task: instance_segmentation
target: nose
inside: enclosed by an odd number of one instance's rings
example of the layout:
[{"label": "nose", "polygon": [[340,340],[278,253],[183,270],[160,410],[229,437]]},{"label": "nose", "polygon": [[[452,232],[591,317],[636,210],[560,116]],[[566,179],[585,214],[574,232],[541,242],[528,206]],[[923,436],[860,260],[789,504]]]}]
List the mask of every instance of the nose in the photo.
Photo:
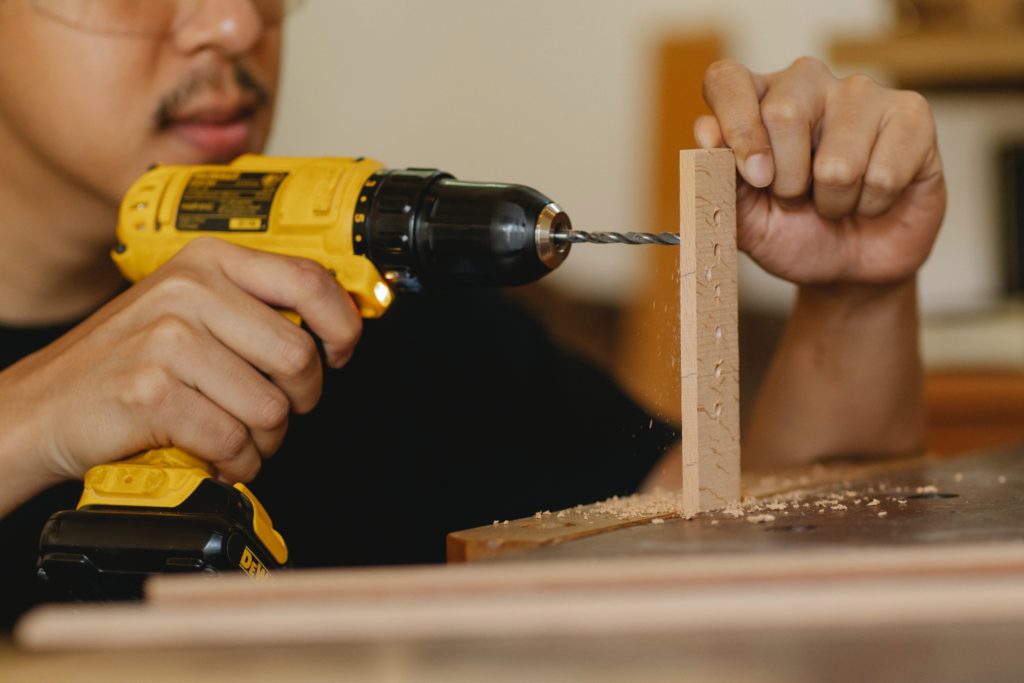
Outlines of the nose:
[{"label": "nose", "polygon": [[252,0],[205,0],[199,2],[198,6],[174,32],[173,39],[177,48],[186,53],[192,53],[204,49],[214,49],[228,56],[234,56],[246,53],[258,42],[265,28],[263,20]]}]

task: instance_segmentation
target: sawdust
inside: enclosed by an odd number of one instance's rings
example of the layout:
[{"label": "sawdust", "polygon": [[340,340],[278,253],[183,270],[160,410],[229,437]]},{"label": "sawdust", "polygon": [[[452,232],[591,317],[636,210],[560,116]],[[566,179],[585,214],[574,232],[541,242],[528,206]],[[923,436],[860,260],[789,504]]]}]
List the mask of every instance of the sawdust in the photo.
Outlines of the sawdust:
[{"label": "sawdust", "polygon": [[623,521],[630,521],[653,517],[668,518],[678,516],[681,508],[681,492],[659,490],[655,492],[622,497],[615,496],[590,506],[591,511],[599,515],[607,515]]},{"label": "sawdust", "polygon": [[[823,491],[819,489],[798,489],[762,499],[748,498],[732,502],[717,511],[700,513],[694,517],[707,520],[710,526],[717,526],[729,518],[756,524],[775,522],[781,516],[797,515],[815,511],[821,516],[829,512],[855,514],[862,508],[873,508],[878,518],[886,518],[889,512],[881,508],[884,500],[872,494],[876,493],[901,506],[908,505],[907,494],[937,493],[939,489],[933,484],[918,486],[894,486],[886,482],[875,483],[865,488],[847,480],[838,484],[836,491]],[[541,511],[534,513],[535,520],[553,516],[559,520],[573,514],[575,520],[589,524],[615,522],[647,521],[651,524],[663,524],[668,519],[681,517],[681,491],[660,491],[649,493],[614,497],[589,505],[581,505],[557,512]],[[1005,483],[1007,477],[999,476],[1000,483]],[[768,477],[761,483],[777,481]]]}]

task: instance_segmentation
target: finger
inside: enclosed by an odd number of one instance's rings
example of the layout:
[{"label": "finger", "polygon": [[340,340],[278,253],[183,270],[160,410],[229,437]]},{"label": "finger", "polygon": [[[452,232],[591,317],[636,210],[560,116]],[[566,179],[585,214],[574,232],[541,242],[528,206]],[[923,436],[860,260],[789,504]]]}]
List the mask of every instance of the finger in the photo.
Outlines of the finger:
[{"label": "finger", "polygon": [[763,84],[744,67],[733,60],[722,60],[710,66],[705,75],[703,87],[704,97],[714,114],[720,127],[724,143],[735,151],[737,158],[737,167],[741,175],[747,182],[756,187],[765,187],[772,183],[774,175],[774,165],[770,139],[761,119],[759,103]]},{"label": "finger", "polygon": [[362,330],[362,320],[354,301],[340,286],[335,278],[322,266],[307,259],[248,249],[220,241],[222,246],[215,247],[217,262],[229,279],[251,295],[272,306],[296,311],[316,335],[322,340],[329,363],[334,367],[340,367],[349,359]]},{"label": "finger", "polygon": [[775,162],[775,173],[771,188],[773,196],[785,199],[792,199],[805,196],[809,188],[811,163],[812,131],[824,112],[824,93],[809,80],[791,80],[775,84],[765,96],[761,104],[761,115],[767,129]]},{"label": "finger", "polygon": [[195,331],[183,322],[172,324],[164,322],[164,329],[161,333],[163,345],[148,345],[154,358],[159,363],[162,357],[172,373],[188,386],[194,388],[246,426],[262,458],[269,458],[279,447],[287,428],[290,402],[285,393],[249,364],[205,331]]},{"label": "finger", "polygon": [[883,215],[898,200],[909,185],[923,173],[930,173],[929,162],[937,162],[934,122],[927,102],[920,94],[909,92],[901,93],[897,105],[883,120],[881,130],[870,156],[864,178],[864,187],[856,210],[858,214],[868,217]]},{"label": "finger", "polygon": [[257,448],[249,432],[241,422],[194,389],[181,384],[177,396],[171,403],[175,406],[161,423],[169,425],[168,434],[170,441],[174,446],[211,463],[216,467],[219,477],[230,483],[251,481],[260,470],[261,458]]},{"label": "finger", "polygon": [[[125,317],[134,327],[147,322],[157,330],[162,318],[168,315],[195,321],[195,325],[207,330],[215,340],[268,377],[286,396],[294,413],[310,412],[319,400],[323,379],[319,355],[313,338],[269,306],[246,292],[220,272],[206,273],[183,269],[163,276],[160,280],[142,282],[149,290],[130,304]],[[149,340],[157,349],[161,346],[160,339]]]},{"label": "finger", "polygon": [[141,448],[160,446],[175,446],[213,464],[223,479],[230,481],[250,481],[260,469],[261,458],[245,425],[197,391],[187,386],[165,369],[155,366],[148,366],[133,371],[125,389],[120,394],[120,402],[132,419],[125,422],[136,425],[140,433],[135,436]]},{"label": "finger", "polygon": [[715,117],[710,115],[703,115],[698,117],[694,124],[694,138],[699,148],[704,149],[712,149],[720,147],[724,145],[724,141],[721,129]]},{"label": "finger", "polygon": [[814,204],[819,214],[831,220],[837,220],[852,213],[859,203],[869,158],[878,136],[882,113],[882,99],[879,95],[880,87],[867,76],[855,76],[844,80],[829,100],[822,122],[820,137],[813,163]]}]

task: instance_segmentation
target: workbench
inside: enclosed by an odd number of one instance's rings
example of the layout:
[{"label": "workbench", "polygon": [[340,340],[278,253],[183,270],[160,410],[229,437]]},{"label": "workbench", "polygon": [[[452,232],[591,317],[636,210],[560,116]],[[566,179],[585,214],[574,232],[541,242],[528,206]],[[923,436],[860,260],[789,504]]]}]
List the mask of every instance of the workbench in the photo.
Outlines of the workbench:
[{"label": "workbench", "polygon": [[[159,583],[150,606],[104,607],[41,615],[22,636],[44,648],[60,642],[72,651],[28,653],[6,648],[0,660],[0,680],[166,680],[216,676],[220,680],[290,680],[311,679],[491,681],[629,680],[792,681],[1020,680],[1024,665],[1020,636],[1024,618],[1024,447],[957,458],[835,466],[814,472],[812,481],[784,474],[746,482],[766,493],[735,508],[685,519],[665,516],[632,520],[613,530],[502,551],[484,561],[446,567],[291,573],[260,589],[238,577],[212,581],[177,579]],[[475,532],[511,533],[512,523]]]}]

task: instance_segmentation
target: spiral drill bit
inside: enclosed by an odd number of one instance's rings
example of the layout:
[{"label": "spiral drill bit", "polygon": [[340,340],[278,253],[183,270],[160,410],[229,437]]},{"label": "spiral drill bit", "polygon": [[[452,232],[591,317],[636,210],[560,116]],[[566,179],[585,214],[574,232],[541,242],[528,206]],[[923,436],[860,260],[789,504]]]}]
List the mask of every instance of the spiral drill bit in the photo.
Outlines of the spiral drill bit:
[{"label": "spiral drill bit", "polygon": [[590,232],[574,230],[555,232],[551,237],[553,241],[561,243],[625,244],[630,245],[679,245],[680,239],[678,233],[665,232],[657,233],[629,232],[624,233],[616,232]]}]

